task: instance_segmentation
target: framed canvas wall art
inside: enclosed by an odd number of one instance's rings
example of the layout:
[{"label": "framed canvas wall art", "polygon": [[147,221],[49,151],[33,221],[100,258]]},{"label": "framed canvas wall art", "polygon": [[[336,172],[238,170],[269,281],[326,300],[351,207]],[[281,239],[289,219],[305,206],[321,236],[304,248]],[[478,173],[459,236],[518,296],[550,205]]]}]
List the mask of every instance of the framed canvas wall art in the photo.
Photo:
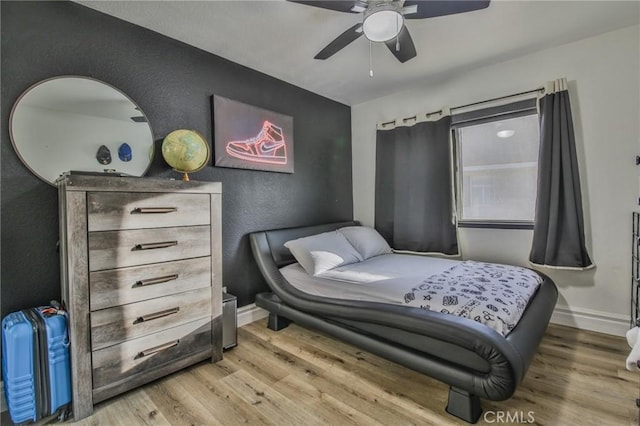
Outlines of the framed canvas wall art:
[{"label": "framed canvas wall art", "polygon": [[218,95],[212,95],[212,105],[215,166],[270,171],[274,172],[293,173],[294,169],[293,117],[222,97]]}]

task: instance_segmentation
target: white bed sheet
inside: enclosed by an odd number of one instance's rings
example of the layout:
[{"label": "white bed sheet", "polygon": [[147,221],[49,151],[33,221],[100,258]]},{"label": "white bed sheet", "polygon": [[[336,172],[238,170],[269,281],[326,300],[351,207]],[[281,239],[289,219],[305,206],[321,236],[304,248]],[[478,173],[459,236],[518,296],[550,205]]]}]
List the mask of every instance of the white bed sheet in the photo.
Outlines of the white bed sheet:
[{"label": "white bed sheet", "polygon": [[425,256],[397,254],[388,254],[371,258],[361,262],[343,266],[315,276],[309,275],[297,262],[280,269],[286,280],[300,291],[322,297],[394,304],[451,314],[470,319],[483,324],[506,336],[516,325],[529,302],[543,279],[533,271],[520,267],[469,261],[461,261]]},{"label": "white bed sheet", "polygon": [[461,261],[425,256],[398,254],[387,254],[370,258],[364,261],[339,267],[316,276],[311,276],[297,263],[282,267],[280,271],[288,282],[299,290],[314,295],[333,298],[398,304],[402,303],[407,288],[420,283],[428,276],[441,273],[459,263]]}]

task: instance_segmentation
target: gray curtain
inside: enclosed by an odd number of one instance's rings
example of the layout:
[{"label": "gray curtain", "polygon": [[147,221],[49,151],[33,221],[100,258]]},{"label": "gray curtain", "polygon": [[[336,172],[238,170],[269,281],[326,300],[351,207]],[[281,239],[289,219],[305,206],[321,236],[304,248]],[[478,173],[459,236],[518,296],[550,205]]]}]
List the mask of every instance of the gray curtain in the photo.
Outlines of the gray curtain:
[{"label": "gray curtain", "polygon": [[538,184],[532,248],[529,260],[534,264],[553,267],[582,269],[593,266],[585,245],[583,214],[580,183],[570,102],[565,78],[549,83],[545,89],[545,94],[540,101],[540,145],[538,169]]},{"label": "gray curtain", "polygon": [[449,137],[450,133],[451,117],[447,115],[436,121],[421,122],[409,127],[398,127],[387,130],[378,130],[376,145],[375,220],[375,227],[394,249],[421,252],[436,252],[451,255],[458,255],[458,248],[456,228],[453,222],[452,181]]}]

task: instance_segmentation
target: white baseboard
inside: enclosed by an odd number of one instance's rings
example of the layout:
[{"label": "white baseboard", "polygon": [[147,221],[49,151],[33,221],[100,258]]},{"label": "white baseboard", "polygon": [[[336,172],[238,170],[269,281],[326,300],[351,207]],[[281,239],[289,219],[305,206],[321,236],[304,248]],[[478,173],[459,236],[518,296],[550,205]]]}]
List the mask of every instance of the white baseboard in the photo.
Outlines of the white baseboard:
[{"label": "white baseboard", "polygon": [[237,318],[238,328],[264,318],[268,316],[269,312],[257,306],[254,304],[250,304],[239,308],[237,314]]},{"label": "white baseboard", "polygon": [[564,325],[580,329],[592,331],[619,336],[625,336],[626,331],[630,328],[629,319],[626,315],[608,313],[600,311],[578,308],[571,308],[567,306],[557,305],[551,318],[551,323]]}]

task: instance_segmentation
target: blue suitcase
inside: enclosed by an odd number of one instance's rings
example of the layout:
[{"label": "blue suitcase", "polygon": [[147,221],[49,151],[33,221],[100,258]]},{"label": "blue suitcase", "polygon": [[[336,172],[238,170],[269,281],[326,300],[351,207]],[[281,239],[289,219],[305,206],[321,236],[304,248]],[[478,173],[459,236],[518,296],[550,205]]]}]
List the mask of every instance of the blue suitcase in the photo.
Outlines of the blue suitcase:
[{"label": "blue suitcase", "polygon": [[55,415],[64,420],[69,415],[71,396],[69,346],[66,317],[63,312],[50,306],[43,306],[11,313],[2,320],[2,373],[7,404],[12,421],[17,424],[32,422]]}]

